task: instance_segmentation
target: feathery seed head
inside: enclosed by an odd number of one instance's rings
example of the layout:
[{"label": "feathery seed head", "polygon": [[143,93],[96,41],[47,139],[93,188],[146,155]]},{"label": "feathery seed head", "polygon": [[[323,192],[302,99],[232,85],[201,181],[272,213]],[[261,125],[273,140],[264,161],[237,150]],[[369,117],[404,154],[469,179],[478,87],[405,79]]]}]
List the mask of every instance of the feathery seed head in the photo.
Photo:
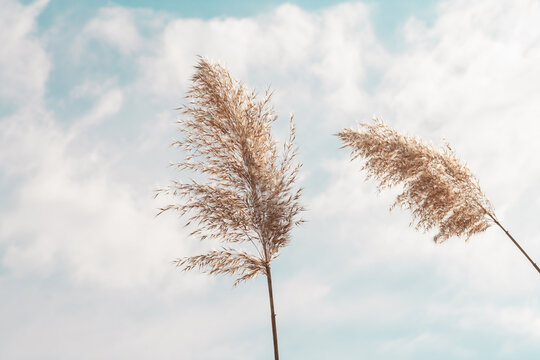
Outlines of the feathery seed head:
[{"label": "feathery seed head", "polygon": [[441,149],[422,143],[419,139],[401,134],[377,119],[372,123],[361,123],[359,130],[344,129],[336,135],[343,141],[343,147],[350,147],[353,160],[359,157],[365,159],[363,169],[367,171],[367,177],[377,180],[379,190],[399,185],[403,185],[403,192],[398,195],[393,207],[398,206],[411,211],[416,229],[429,230],[435,227],[439,231],[434,237],[434,242],[442,242],[453,236],[465,236],[468,240],[471,235],[484,231],[490,226],[490,217],[495,217],[491,204],[481,190],[478,181],[465,164],[458,160],[449,145]]},{"label": "feathery seed head", "polygon": [[227,243],[252,243],[256,254],[230,248],[212,251],[206,254],[177,260],[176,264],[186,270],[197,268],[212,274],[241,274],[236,283],[253,277],[262,272],[278,254],[280,248],[288,244],[293,226],[300,224],[299,214],[303,209],[299,202],[301,191],[294,186],[300,164],[296,163],[295,132],[291,117],[290,135],[281,155],[277,151],[277,143],[271,135],[271,123],[278,118],[270,104],[271,94],[268,90],[262,98],[258,100],[254,91],[249,90],[240,82],[233,79],[225,68],[218,64],[214,64],[200,57],[188,96],[189,103],[181,108],[183,116],[177,123],[184,138],[171,144],[183,150],[186,155],[184,160],[174,165],[181,170],[186,170],[202,176],[206,180],[199,182],[192,180],[187,182],[173,181],[171,186],[157,191],[155,195],[168,194],[181,198],[182,202],[162,207],[159,213],[170,210],[176,210],[187,219],[187,224],[193,224],[197,229],[190,234],[201,239],[214,239]]}]

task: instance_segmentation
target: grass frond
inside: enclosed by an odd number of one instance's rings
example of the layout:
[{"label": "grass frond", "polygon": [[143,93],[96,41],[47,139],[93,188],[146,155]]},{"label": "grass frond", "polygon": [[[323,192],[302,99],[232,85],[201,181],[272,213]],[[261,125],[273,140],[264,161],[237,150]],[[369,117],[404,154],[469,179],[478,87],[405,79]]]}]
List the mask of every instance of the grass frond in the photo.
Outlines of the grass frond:
[{"label": "grass frond", "polygon": [[426,231],[437,228],[438,232],[434,237],[434,242],[442,242],[453,236],[464,237],[468,240],[472,235],[486,230],[495,216],[492,206],[482,191],[476,178],[464,163],[459,161],[450,146],[439,148],[424,143],[417,138],[401,134],[377,119],[371,123],[362,123],[358,129],[346,128],[337,134],[345,147],[351,149],[351,159],[362,158],[364,162],[363,168],[367,173],[367,177],[375,180],[381,190],[399,185],[403,185],[403,192],[397,196],[393,207],[397,206],[411,211],[415,228]]},{"label": "grass frond", "polygon": [[200,58],[187,97],[189,103],[181,107],[182,117],[177,123],[183,138],[173,141],[172,146],[181,149],[186,156],[182,161],[173,165],[185,174],[195,174],[204,180],[183,179],[156,191],[156,196],[162,194],[178,198],[177,202],[160,208],[159,214],[172,210],[180,213],[188,225],[194,225],[196,229],[191,235],[201,240],[212,239],[225,243],[252,243],[254,254],[249,254],[230,248],[176,261],[177,265],[185,270],[206,269],[212,274],[240,274],[238,282],[254,277],[278,255],[280,248],[288,244],[292,228],[302,222],[299,216],[303,209],[300,203],[301,190],[295,184],[300,165],[296,160],[295,133],[291,115],[290,137],[280,153],[271,132],[271,124],[279,118],[271,105],[271,92],[267,91],[261,98],[232,77],[222,65],[212,63],[204,58]]}]

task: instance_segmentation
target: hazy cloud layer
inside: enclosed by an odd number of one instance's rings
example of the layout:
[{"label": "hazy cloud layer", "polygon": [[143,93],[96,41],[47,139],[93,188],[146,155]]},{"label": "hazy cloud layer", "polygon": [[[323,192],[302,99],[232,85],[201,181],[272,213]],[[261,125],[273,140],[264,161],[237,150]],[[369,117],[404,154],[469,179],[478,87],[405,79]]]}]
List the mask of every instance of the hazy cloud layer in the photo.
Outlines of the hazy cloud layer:
[{"label": "hazy cloud layer", "polygon": [[[287,4],[251,18],[179,19],[155,10],[105,6],[83,24],[69,24],[61,16],[55,29],[41,29],[36,22],[48,3],[40,1],[25,5],[3,0],[0,18],[0,78],[2,82],[0,122],[0,194],[6,194],[0,212],[0,359],[107,359],[111,358],[268,359],[271,343],[265,284],[262,278],[232,291],[230,279],[213,280],[198,274],[177,273],[169,261],[206,247],[189,239],[175,216],[153,218],[160,201],[152,200],[152,190],[178,174],[165,167],[181,155],[166,147],[175,134],[173,109],[181,103],[198,54],[224,62],[235,76],[262,92],[268,83],[276,92],[274,100],[281,117],[275,131],[281,137],[288,113],[295,112],[301,156],[304,162],[302,185],[306,188],[307,224],[296,231],[294,240],[275,263],[276,300],[282,357],[318,359],[444,359],[465,358],[532,359],[539,353],[540,323],[538,275],[502,233],[494,228],[466,243],[457,238],[436,246],[428,234],[419,234],[408,228],[409,215],[399,209],[388,214],[393,192],[377,195],[374,183],[364,181],[360,160],[351,163],[332,132],[378,115],[400,130],[442,144],[444,136],[478,176],[499,217],[533,257],[540,260],[540,237],[538,229],[540,167],[537,163],[540,103],[540,28],[537,24],[539,1],[453,1],[440,3],[431,26],[411,17],[403,26],[400,51],[388,52],[373,32],[370,7],[361,3],[347,3],[312,12]],[[62,28],[76,29],[60,44],[50,39]],[[71,76],[59,85],[63,72]]]}]

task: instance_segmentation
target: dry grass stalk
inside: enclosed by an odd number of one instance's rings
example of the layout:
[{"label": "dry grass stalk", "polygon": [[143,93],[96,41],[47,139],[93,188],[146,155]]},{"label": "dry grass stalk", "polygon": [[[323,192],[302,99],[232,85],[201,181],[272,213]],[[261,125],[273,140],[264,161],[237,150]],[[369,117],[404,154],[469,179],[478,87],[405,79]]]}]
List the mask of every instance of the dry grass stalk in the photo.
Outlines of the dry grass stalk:
[{"label": "dry grass stalk", "polygon": [[[268,90],[260,100],[240,82],[233,79],[224,67],[200,57],[188,96],[189,104],[181,108],[184,117],[177,122],[184,139],[174,141],[172,145],[183,150],[186,156],[182,162],[174,164],[177,168],[203,177],[204,181],[173,182],[171,186],[157,190],[156,195],[163,194],[179,197],[182,201],[161,208],[159,214],[171,210],[176,211],[186,218],[186,225],[192,224],[197,228],[190,235],[202,240],[213,239],[224,243],[224,248],[201,255],[177,259],[175,264],[184,270],[198,269],[211,274],[238,275],[234,285],[262,274],[267,276],[274,341],[275,358],[278,359],[277,342],[270,267],[271,261],[278,256],[280,249],[289,243],[291,229],[303,221],[298,216],[303,209],[299,202],[301,190],[295,187],[296,178],[301,164],[296,162],[295,132],[291,115],[289,140],[283,145],[282,153],[278,153],[278,145],[271,135],[271,125],[278,117],[270,104],[271,94]],[[251,247],[251,254],[240,248]]]},{"label": "dry grass stalk", "polygon": [[413,217],[411,224],[418,230],[438,229],[438,233],[434,237],[434,242],[442,242],[453,236],[469,238],[474,234],[484,231],[493,223],[501,228],[540,273],[540,269],[502,225],[498,222],[491,204],[480,188],[478,181],[465,164],[460,162],[448,144],[444,148],[438,149],[431,145],[426,145],[416,138],[400,134],[375,118],[374,123],[361,123],[359,129],[344,129],[336,135],[343,141],[343,146],[351,149],[352,160],[360,157],[365,160],[363,170],[367,171],[368,177],[377,180],[379,191],[398,185],[403,186],[403,191],[397,197],[393,207],[398,206],[410,210]]}]

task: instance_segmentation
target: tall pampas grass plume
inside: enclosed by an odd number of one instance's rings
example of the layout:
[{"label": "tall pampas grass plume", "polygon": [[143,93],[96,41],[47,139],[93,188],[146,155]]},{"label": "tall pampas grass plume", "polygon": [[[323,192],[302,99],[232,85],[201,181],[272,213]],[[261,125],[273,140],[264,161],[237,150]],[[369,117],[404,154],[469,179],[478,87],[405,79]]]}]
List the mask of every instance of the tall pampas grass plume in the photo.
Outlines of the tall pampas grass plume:
[{"label": "tall pampas grass plume", "polygon": [[212,274],[236,275],[235,285],[260,275],[266,275],[270,306],[275,360],[279,359],[271,270],[271,263],[279,254],[280,250],[290,242],[290,234],[293,227],[304,222],[299,216],[303,208],[300,203],[301,189],[296,186],[296,178],[301,164],[296,162],[295,131],[291,115],[289,137],[280,151],[271,133],[271,125],[277,118],[277,114],[270,104],[271,94],[268,90],[260,100],[254,91],[248,89],[239,81],[232,78],[226,68],[200,57],[188,94],[189,103],[179,109],[183,115],[177,123],[183,139],[174,141],[172,145],[182,150],[186,156],[184,160],[173,165],[183,172],[196,175],[203,180],[173,181],[171,185],[156,191],[156,195],[172,195],[180,200],[160,209],[158,214],[169,211],[176,211],[195,229],[190,235],[201,240],[210,239],[222,242],[223,248],[195,256],[179,258],[175,262],[178,267],[186,271],[195,269]]},{"label": "tall pampas grass plume", "polygon": [[363,168],[367,173],[367,177],[376,180],[379,191],[401,185],[403,190],[397,197],[392,208],[397,206],[410,211],[412,215],[412,225],[418,230],[428,231],[433,229],[437,231],[433,239],[437,243],[443,242],[454,236],[468,239],[473,235],[484,231],[493,224],[497,225],[513,242],[540,274],[540,269],[536,264],[497,219],[492,205],[481,189],[478,181],[466,165],[459,161],[451,147],[447,144],[445,148],[437,148],[423,143],[420,139],[404,135],[389,127],[377,118],[371,123],[361,123],[358,129],[345,128],[336,135],[341,139],[344,148],[349,148],[351,152],[351,159],[362,158],[364,162]]}]

